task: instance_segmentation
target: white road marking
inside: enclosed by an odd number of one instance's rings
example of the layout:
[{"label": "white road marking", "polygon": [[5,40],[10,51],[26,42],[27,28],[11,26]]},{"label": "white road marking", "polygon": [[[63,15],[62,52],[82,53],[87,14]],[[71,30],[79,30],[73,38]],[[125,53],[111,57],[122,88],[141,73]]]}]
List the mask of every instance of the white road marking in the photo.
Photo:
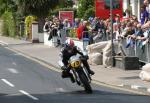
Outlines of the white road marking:
[{"label": "white road marking", "polygon": [[56,88],[56,92],[64,92],[66,91],[62,88]]},{"label": "white road marking", "polygon": [[16,66],[17,64],[14,62],[11,63]]},{"label": "white road marking", "polygon": [[14,53],[16,54],[11,54],[14,55],[22,55],[22,53]]},{"label": "white road marking", "polygon": [[8,71],[12,72],[10,73],[18,74],[19,73],[16,69],[12,68],[8,68]]},{"label": "white road marking", "polygon": [[34,100],[39,100],[39,99],[31,95],[25,91],[23,90],[19,90],[19,92],[33,99]]},{"label": "white road marking", "polygon": [[11,87],[16,87],[14,85],[7,80],[5,79],[1,79],[2,81]]}]

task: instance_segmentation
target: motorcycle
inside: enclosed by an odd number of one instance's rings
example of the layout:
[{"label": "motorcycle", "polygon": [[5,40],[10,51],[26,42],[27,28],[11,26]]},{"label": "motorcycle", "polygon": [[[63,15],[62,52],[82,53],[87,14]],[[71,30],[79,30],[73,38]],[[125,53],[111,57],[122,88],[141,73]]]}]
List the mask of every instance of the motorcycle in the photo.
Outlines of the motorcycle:
[{"label": "motorcycle", "polygon": [[[85,92],[90,93],[92,93],[92,88],[90,84],[92,79],[91,80],[91,76],[88,72],[86,68],[82,63],[82,59],[86,59],[86,58],[77,54],[78,55],[75,55],[71,57],[70,57],[69,61],[69,65],[67,65],[71,68],[70,71],[71,75],[72,74],[75,81],[78,85],[84,87],[85,91]],[[62,67],[62,63],[60,63],[61,61],[59,62],[59,66],[60,64]]]}]

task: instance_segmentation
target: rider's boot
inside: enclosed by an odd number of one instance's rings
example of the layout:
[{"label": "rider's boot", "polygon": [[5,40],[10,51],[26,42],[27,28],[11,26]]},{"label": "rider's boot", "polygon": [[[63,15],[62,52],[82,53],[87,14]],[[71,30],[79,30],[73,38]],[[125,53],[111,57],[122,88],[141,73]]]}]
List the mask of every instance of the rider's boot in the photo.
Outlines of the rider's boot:
[{"label": "rider's boot", "polygon": [[70,73],[69,72],[70,79],[73,84],[75,81],[75,80],[72,74]]},{"label": "rider's boot", "polygon": [[87,63],[86,68],[89,74],[94,75],[95,74],[94,71],[91,70],[88,64]]}]

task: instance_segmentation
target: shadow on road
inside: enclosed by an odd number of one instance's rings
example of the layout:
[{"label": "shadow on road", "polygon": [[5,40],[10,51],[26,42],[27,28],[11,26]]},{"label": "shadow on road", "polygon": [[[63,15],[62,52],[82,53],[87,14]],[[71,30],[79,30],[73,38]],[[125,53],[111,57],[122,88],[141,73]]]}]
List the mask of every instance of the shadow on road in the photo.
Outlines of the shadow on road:
[{"label": "shadow on road", "polygon": [[36,101],[24,95],[10,95],[10,96],[6,94],[0,94],[0,103],[63,103],[61,102],[66,103],[149,103],[150,99],[149,96],[145,96],[133,94],[132,94],[114,93],[102,91],[96,90],[94,90],[93,94],[87,94],[83,91],[76,91],[68,92],[64,92],[58,93],[60,92],[49,94],[31,94],[34,96],[38,98],[40,100]]}]

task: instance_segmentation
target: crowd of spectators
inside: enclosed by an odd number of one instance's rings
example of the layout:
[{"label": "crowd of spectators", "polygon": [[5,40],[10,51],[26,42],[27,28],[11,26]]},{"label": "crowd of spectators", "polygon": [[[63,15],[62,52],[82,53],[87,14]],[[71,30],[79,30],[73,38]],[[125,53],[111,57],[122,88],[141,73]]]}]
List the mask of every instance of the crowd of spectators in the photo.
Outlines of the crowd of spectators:
[{"label": "crowd of spectators", "polygon": [[[122,15],[124,16],[117,15],[119,14],[114,15],[113,26],[113,37],[115,40],[127,38],[127,43],[126,47],[133,46],[134,48],[135,42],[136,41],[138,41],[139,45],[145,45],[149,40],[150,22],[150,4],[149,0],[144,0],[143,3],[143,5],[141,5],[140,20],[134,15],[131,15],[126,9],[126,12]],[[94,43],[94,40],[97,38],[101,39],[105,37],[106,38],[102,40],[110,40],[111,36],[110,34],[111,26],[110,27],[111,22],[109,18],[107,19],[101,19],[97,17],[89,17],[89,19],[88,20],[78,19],[80,18],[75,18],[74,23],[74,25],[71,24],[68,19],[62,20],[54,16],[51,20],[48,21],[46,18],[45,26],[44,27],[46,31],[50,31],[50,40],[52,37],[52,35],[56,35],[60,36],[59,30],[63,29],[66,30],[67,37],[70,29],[74,29],[75,27],[76,33],[76,37],[80,40],[84,37],[89,38],[90,42],[90,43]]]}]

